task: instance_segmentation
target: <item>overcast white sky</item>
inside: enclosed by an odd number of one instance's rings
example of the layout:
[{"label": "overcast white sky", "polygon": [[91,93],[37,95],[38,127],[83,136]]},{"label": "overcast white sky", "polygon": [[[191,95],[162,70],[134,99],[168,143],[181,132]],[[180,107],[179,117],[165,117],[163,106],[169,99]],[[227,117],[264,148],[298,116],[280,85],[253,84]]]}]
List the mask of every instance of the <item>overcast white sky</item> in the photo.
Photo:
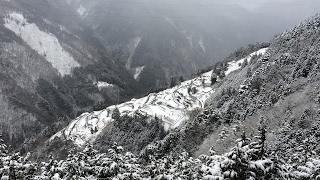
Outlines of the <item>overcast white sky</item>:
[{"label": "overcast white sky", "polygon": [[[266,17],[268,14],[272,15],[276,15],[282,18],[287,19],[293,21],[297,23],[311,16],[320,11],[320,0],[165,0],[151,1],[149,0],[148,3],[152,3],[157,4],[157,3],[162,4],[159,8],[167,8],[170,6],[163,6],[163,4],[178,4],[178,6],[172,6],[179,10],[184,9],[195,9],[199,10],[204,9],[209,10],[207,9],[212,9],[213,11],[218,8],[231,12],[235,9],[232,5],[236,4],[241,6],[253,12],[266,14]],[[196,6],[187,6],[191,4]],[[217,6],[211,6],[215,4]]]},{"label": "overcast white sky", "polygon": [[[214,9],[218,8],[223,9],[231,13],[238,14],[234,11],[234,7],[230,5],[236,4],[243,7],[252,12],[257,13],[264,14],[265,18],[277,17],[286,20],[291,27],[299,23],[305,19],[319,12],[320,12],[320,0],[198,0],[200,1],[195,0],[191,0],[187,2],[189,2],[203,4],[204,6],[207,4],[216,4],[218,7],[206,7],[209,8]],[[176,2],[186,2],[186,1],[177,0]]]},{"label": "overcast white sky", "polygon": [[294,22],[295,18],[299,22],[306,18],[311,16],[320,11],[320,1],[318,0],[227,0],[228,3],[234,3],[246,8],[251,11],[253,11],[259,13],[272,14],[276,14],[284,18],[293,20]]}]

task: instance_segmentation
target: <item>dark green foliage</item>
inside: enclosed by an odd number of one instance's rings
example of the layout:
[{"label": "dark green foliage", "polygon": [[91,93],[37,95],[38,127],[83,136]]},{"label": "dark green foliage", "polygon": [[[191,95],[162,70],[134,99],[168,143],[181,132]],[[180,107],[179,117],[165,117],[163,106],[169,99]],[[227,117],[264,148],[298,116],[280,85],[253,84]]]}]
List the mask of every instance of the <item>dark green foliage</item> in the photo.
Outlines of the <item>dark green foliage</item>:
[{"label": "dark green foliage", "polygon": [[241,63],[241,68],[243,68],[248,65],[248,60],[246,58],[242,64]]},{"label": "dark green foliage", "polygon": [[248,68],[247,72],[246,77],[249,78],[252,76],[252,72],[251,68]]},{"label": "dark green foliage", "polygon": [[230,100],[236,96],[238,95],[238,93],[235,89],[230,87],[231,88],[223,89],[221,93],[217,99],[218,99],[217,105],[218,109],[220,107],[226,102]]},{"label": "dark green foliage", "polygon": [[147,119],[147,117],[137,116],[133,118],[125,115],[121,116],[117,113],[118,109],[115,109],[112,116],[115,120],[105,131],[101,137],[99,137],[95,144],[95,146],[100,152],[104,152],[112,146],[113,142],[117,142],[118,144],[123,146],[127,150],[129,150],[135,153],[138,153],[149,144],[156,141],[164,138],[166,134],[163,128],[161,121],[158,119]]},{"label": "dark green foliage", "polygon": [[117,124],[121,122],[119,122],[121,117],[121,116],[120,112],[118,108],[115,108],[112,113],[112,119],[116,120],[115,121],[115,124],[119,125]]},{"label": "dark green foliage", "polygon": [[94,103],[94,99],[93,101],[92,99],[88,97],[86,92],[76,91],[76,93],[74,93],[74,97],[75,101],[78,106],[83,108],[86,107],[90,107],[90,106],[92,107]]},{"label": "dark green foliage", "polygon": [[258,132],[259,132],[258,136],[255,137],[257,140],[254,142],[249,145],[252,146],[252,159],[255,160],[261,159],[265,157],[266,153],[265,149],[266,133],[266,127],[264,126],[262,126],[258,128]]},{"label": "dark green foliage", "polygon": [[211,76],[211,83],[212,85],[216,83],[218,78],[217,74],[213,73]]},{"label": "dark green foliage", "polygon": [[48,112],[52,115],[54,115],[54,118],[60,117],[66,115],[64,116],[69,116],[73,113],[73,108],[70,101],[69,102],[67,98],[64,99],[64,97],[59,90],[56,89],[51,83],[44,79],[39,78],[41,79],[38,80],[37,92],[41,95],[44,100],[40,101],[38,105],[40,109],[48,110]]},{"label": "dark green foliage", "polygon": [[263,85],[262,82],[262,78],[261,80],[258,76],[257,78],[253,78],[253,80],[251,82],[250,87],[252,91],[257,91],[257,93],[259,93],[262,85]]},{"label": "dark green foliage", "polygon": [[[6,144],[5,145],[3,138],[2,140],[2,135],[0,135],[0,157],[3,157],[7,155],[8,153],[8,152]],[[0,163],[2,163],[1,161]]]},{"label": "dark green foliage", "polygon": [[224,73],[227,67],[227,63],[223,62],[220,62],[216,63],[213,67],[213,71],[218,77],[223,78],[225,77],[225,73]]},{"label": "dark green foliage", "polygon": [[[318,142],[320,139],[319,127],[320,127],[319,118],[318,120],[312,123],[310,127],[306,129],[302,128],[298,128],[298,129],[294,126],[289,125],[282,128],[279,134],[278,140],[274,146],[272,146],[273,151],[274,150],[278,150],[279,155],[281,155],[287,161],[294,161],[292,162],[301,161],[305,161],[309,158],[316,156],[320,153],[320,147]],[[290,156],[286,156],[289,154],[295,154],[299,156],[299,157]]]},{"label": "dark green foliage", "polygon": [[180,84],[182,84],[180,83],[184,81],[184,80],[183,76],[179,76],[175,77],[172,77],[170,80],[170,84],[169,88],[171,88]]}]

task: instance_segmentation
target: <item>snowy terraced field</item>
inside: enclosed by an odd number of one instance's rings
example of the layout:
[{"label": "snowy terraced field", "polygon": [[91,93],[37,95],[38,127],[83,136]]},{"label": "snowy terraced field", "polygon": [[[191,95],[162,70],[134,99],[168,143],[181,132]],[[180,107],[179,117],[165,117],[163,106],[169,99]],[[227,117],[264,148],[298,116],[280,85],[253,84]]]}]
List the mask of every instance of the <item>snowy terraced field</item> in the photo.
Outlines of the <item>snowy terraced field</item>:
[{"label": "snowy terraced field", "polygon": [[[177,86],[158,93],[152,93],[145,97],[138,99],[132,99],[131,101],[116,105],[110,106],[103,110],[90,113],[85,113],[80,116],[69,124],[66,128],[62,130],[51,138],[60,137],[62,136],[80,146],[84,145],[87,142],[93,141],[97,136],[108,124],[108,123],[113,121],[112,114],[115,108],[118,108],[122,116],[126,114],[130,116],[139,115],[143,115],[152,118],[157,117],[161,119],[166,130],[178,127],[181,123],[189,118],[189,112],[197,108],[203,108],[206,99],[209,98],[214,91],[211,87],[211,77],[212,71],[210,71],[197,78],[186,81]],[[190,89],[196,90],[192,93]]]},{"label": "snowy terraced field", "polygon": [[[61,137],[73,141],[76,145],[83,146],[87,142],[93,142],[97,137],[109,123],[113,121],[112,116],[113,111],[118,108],[122,116],[126,114],[130,116],[139,115],[146,116],[152,118],[157,117],[161,119],[166,130],[172,129],[177,127],[185,121],[189,119],[190,112],[198,108],[204,108],[205,101],[215,92],[211,85],[211,78],[214,71],[209,71],[194,79],[183,82],[179,85],[158,93],[152,93],[145,97],[138,99],[133,99],[127,102],[117,105],[110,106],[103,110],[90,113],[84,113],[76,119],[71,122],[68,126],[49,139],[52,140],[56,137]],[[233,71],[240,69],[238,64],[243,62],[245,58],[240,60],[229,63],[229,67],[225,74],[229,74]],[[253,54],[264,54],[267,49],[265,48],[251,54],[247,58],[249,62]]]}]

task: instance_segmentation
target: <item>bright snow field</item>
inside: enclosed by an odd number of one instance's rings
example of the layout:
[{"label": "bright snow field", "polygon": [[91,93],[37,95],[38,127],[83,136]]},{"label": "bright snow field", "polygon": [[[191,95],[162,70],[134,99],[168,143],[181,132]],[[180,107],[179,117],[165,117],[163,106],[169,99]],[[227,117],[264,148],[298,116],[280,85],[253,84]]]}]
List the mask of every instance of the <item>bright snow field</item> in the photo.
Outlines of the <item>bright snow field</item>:
[{"label": "bright snow field", "polygon": [[78,62],[74,60],[72,56],[62,48],[57,38],[52,34],[40,30],[36,24],[27,22],[23,15],[15,12],[11,12],[9,16],[5,18],[5,27],[9,29],[19,36],[33,49],[51,63],[53,67],[59,71],[61,75],[69,74],[72,68],[79,66]]}]

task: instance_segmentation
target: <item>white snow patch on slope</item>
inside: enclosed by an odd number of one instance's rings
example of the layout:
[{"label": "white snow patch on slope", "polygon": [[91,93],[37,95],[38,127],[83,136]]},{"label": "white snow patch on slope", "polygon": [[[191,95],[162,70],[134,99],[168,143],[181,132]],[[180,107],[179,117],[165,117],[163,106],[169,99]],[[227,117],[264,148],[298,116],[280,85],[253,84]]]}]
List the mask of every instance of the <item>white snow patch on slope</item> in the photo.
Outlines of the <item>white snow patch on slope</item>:
[{"label": "white snow patch on slope", "polygon": [[192,38],[193,40],[193,35],[188,35],[190,36],[186,35],[186,37],[191,47],[194,48],[193,45],[193,41]]},{"label": "white snow patch on slope", "polygon": [[134,78],[137,80],[139,76],[144,69],[144,66],[139,67],[135,68],[135,71]]},{"label": "white snow patch on slope", "polygon": [[198,42],[204,53],[206,50],[206,49],[203,42],[202,36],[200,34],[199,42]]},{"label": "white snow patch on slope", "polygon": [[81,16],[86,12],[86,10],[81,4],[77,11]]},{"label": "white snow patch on slope", "polygon": [[95,83],[94,83],[98,88],[100,90],[104,88],[114,87],[114,85],[107,82],[99,81]]},{"label": "white snow patch on slope", "polygon": [[75,61],[71,55],[62,48],[56,37],[52,34],[42,31],[38,28],[36,24],[32,23],[28,23],[26,19],[23,16],[23,15],[15,12],[9,13],[9,17],[5,18],[5,27],[16,33],[19,36],[33,49],[37,51],[41,55],[45,57],[47,61],[49,61],[52,65],[55,68],[59,71],[61,75],[69,74],[72,68],[79,66],[79,63]]},{"label": "white snow patch on slope", "polygon": [[[194,79],[183,82],[179,85],[170,89],[168,89],[158,93],[152,93],[145,97],[138,99],[133,99],[127,102],[117,105],[110,106],[103,110],[90,113],[85,113],[74,120],[65,128],[49,139],[52,140],[56,137],[60,137],[62,136],[68,140],[72,140],[76,145],[83,146],[85,143],[94,141],[107,125],[108,123],[113,121],[112,114],[115,108],[118,108],[122,116],[126,114],[130,116],[141,115],[151,118],[157,117],[161,119],[166,130],[178,127],[180,125],[185,121],[189,119],[189,113],[197,108],[204,108],[205,101],[214,93],[214,89],[211,86],[211,80],[212,70]],[[191,89],[197,89],[193,95],[191,91],[187,91]]]},{"label": "white snow patch on slope", "polygon": [[179,29],[177,25],[175,24],[173,20],[167,17],[164,17],[164,18],[169,24],[178,29]]},{"label": "white snow patch on slope", "polygon": [[232,72],[237,70],[241,68],[241,65],[247,58],[248,64],[251,60],[252,56],[257,55],[264,55],[265,53],[268,49],[269,48],[263,48],[257,51],[252,53],[246,57],[237,61],[232,61],[228,63],[228,68],[225,72],[225,74],[226,76]]},{"label": "white snow patch on slope", "polygon": [[134,37],[130,42],[128,45],[128,49],[130,53],[130,55],[128,59],[126,64],[126,68],[129,69],[131,68],[132,60],[132,58],[134,54],[136,49],[140,43],[142,38],[137,36],[138,37]]}]

